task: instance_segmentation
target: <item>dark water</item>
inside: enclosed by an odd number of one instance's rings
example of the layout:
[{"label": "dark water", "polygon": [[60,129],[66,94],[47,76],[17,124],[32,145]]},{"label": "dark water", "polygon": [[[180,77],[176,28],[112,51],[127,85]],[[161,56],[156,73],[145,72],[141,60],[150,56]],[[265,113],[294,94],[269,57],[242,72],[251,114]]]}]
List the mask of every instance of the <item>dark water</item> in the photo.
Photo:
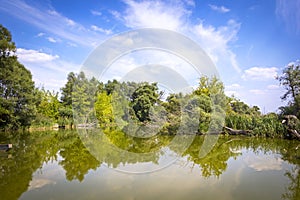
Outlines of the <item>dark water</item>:
[{"label": "dark water", "polygon": [[[56,131],[36,132],[28,134],[1,134],[0,143],[13,143],[13,149],[8,152],[0,152],[0,199],[6,200],[17,199],[223,199],[241,199],[245,200],[262,199],[266,200],[271,199],[300,199],[300,142],[296,141],[241,137],[229,137],[221,136],[216,140],[201,136],[154,136],[150,138],[133,138],[117,131],[104,134],[96,130],[81,130],[77,131]],[[208,140],[213,147],[201,153],[201,149]]]}]

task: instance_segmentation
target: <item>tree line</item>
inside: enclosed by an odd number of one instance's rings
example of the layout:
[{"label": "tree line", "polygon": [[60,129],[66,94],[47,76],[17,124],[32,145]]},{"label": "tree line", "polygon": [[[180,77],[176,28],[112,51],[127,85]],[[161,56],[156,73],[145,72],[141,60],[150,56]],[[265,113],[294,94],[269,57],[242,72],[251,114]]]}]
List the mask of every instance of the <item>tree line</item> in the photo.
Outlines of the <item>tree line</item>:
[{"label": "tree line", "polygon": [[[72,127],[76,124],[85,125],[97,125],[106,130],[116,129],[133,134],[151,134],[157,132],[164,134],[191,133],[204,134],[208,132],[220,131],[224,125],[234,129],[251,130],[251,134],[269,137],[283,137],[288,135],[286,129],[281,122],[281,116],[286,115],[294,115],[300,118],[300,97],[299,93],[300,83],[300,64],[296,63],[286,67],[277,79],[286,89],[286,93],[281,97],[288,101],[288,105],[280,108],[279,114],[274,113],[262,114],[257,106],[251,107],[233,96],[229,97],[224,94],[224,85],[215,77],[200,77],[198,86],[193,92],[186,94],[181,93],[167,94],[159,90],[157,83],[139,82],[121,82],[114,80],[103,83],[93,77],[89,78],[82,72],[77,74],[70,72],[67,77],[67,82],[59,92],[45,90],[44,88],[36,88],[32,79],[31,72],[22,65],[15,54],[16,48],[9,31],[0,24],[0,89],[1,93],[0,102],[0,130],[8,130],[35,127],[51,126],[55,124]],[[299,124],[295,124],[296,128],[299,131]]]}]

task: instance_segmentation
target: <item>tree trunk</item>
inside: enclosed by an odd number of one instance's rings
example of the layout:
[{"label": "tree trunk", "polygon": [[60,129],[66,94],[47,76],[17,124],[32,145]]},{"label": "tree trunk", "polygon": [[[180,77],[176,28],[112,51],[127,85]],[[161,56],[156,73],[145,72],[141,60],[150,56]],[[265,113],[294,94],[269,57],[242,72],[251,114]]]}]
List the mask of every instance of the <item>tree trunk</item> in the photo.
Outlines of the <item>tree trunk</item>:
[{"label": "tree trunk", "polygon": [[300,140],[300,135],[297,131],[297,130],[292,129],[288,129],[288,130],[291,135],[299,140]]},{"label": "tree trunk", "polygon": [[225,126],[224,128],[228,134],[233,135],[244,135],[251,136],[251,132],[253,131],[249,130],[236,130]]},{"label": "tree trunk", "polygon": [[300,134],[298,129],[296,128],[299,127],[299,122],[298,118],[294,115],[286,115],[283,117],[284,119],[282,122],[286,127],[290,137],[291,135],[293,139],[294,138],[298,138],[296,139],[300,140]]}]

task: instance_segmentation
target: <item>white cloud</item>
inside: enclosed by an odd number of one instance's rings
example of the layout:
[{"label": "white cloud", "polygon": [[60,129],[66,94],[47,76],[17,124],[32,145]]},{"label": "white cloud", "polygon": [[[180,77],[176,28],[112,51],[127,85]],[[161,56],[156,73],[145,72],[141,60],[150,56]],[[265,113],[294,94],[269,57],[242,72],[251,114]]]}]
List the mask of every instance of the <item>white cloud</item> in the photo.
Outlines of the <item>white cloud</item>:
[{"label": "white cloud", "polygon": [[277,0],[276,3],[276,13],[279,18],[280,19],[284,22],[288,30],[297,33],[295,34],[300,34],[300,12],[299,14],[300,6],[300,1],[298,0],[291,1],[283,0]]},{"label": "white cloud", "polygon": [[52,37],[47,37],[47,40],[52,43],[56,43],[58,41]]},{"label": "white cloud", "polygon": [[59,58],[59,56],[57,55],[52,55],[41,52],[34,50],[30,50],[19,48],[17,50],[17,55],[20,61],[28,63],[28,62],[33,63],[47,62],[52,61]]},{"label": "white cloud", "polygon": [[237,62],[235,53],[232,52],[230,48],[230,43],[237,40],[237,34],[240,28],[240,24],[233,20],[229,20],[226,26],[215,27],[210,25],[206,25],[202,22],[196,25],[192,28],[195,33],[195,40],[199,42],[206,52],[208,53],[215,63],[219,63],[228,64],[232,66],[237,72],[241,71],[239,67]]},{"label": "white cloud", "polygon": [[53,79],[55,78],[47,79],[47,81],[44,80],[46,79],[35,78],[37,77],[33,75],[33,79],[35,83],[35,86],[39,88],[40,88],[44,87],[45,89],[50,90],[50,91],[54,89],[54,91],[59,91],[59,89],[63,87],[67,81],[67,79],[62,79],[64,80],[58,79]]},{"label": "white cloud", "polygon": [[68,46],[74,47],[78,47],[77,46],[76,44],[71,42],[67,42]]},{"label": "white cloud", "polygon": [[195,7],[193,6],[195,6],[195,2],[192,0],[184,0],[185,3],[189,6]]},{"label": "white cloud", "polygon": [[248,156],[244,159],[246,164],[251,168],[252,168],[257,171],[261,171],[276,170],[280,170],[282,169],[282,165],[284,161],[280,158],[276,158],[272,156],[268,155],[250,155],[252,156]]},{"label": "white cloud", "polygon": [[229,85],[224,88],[228,89],[240,89],[243,87],[237,83],[235,83],[230,85]]},{"label": "white cloud", "polygon": [[277,85],[271,84],[273,85],[269,85],[268,84],[267,89],[272,90],[276,90],[280,88],[279,85]]},{"label": "white cloud", "polygon": [[243,75],[242,76],[243,79],[246,80],[264,80],[275,79],[275,78],[277,75],[278,68],[274,67],[266,68],[268,67],[252,67],[252,68],[245,70]]},{"label": "white cloud", "polygon": [[[232,66],[238,72],[240,72],[235,53],[230,49],[231,43],[237,39],[237,33],[241,25],[233,20],[228,20],[227,25],[216,27],[206,24],[202,21],[196,24],[189,19],[192,12],[191,6],[194,6],[195,2],[191,0],[179,1],[143,1],[123,0],[126,5],[125,11],[121,13],[117,11],[109,11],[113,16],[130,28],[150,27],[168,29],[178,31],[190,37],[194,40],[199,43],[202,48],[208,53],[215,63],[224,66]],[[106,37],[106,35],[111,33],[111,30],[104,29],[96,26],[86,28],[80,24],[64,16],[51,8],[38,7],[34,7],[21,0],[6,1],[1,5],[0,10],[7,12],[16,17],[39,28],[44,31],[53,35],[50,41],[54,42],[55,38],[66,39],[66,44],[70,43],[84,46],[93,47]]]},{"label": "white cloud", "polygon": [[117,19],[121,19],[121,14],[119,12],[114,10],[110,10],[111,15]]},{"label": "white cloud", "polygon": [[99,11],[93,10],[91,10],[91,14],[97,16],[101,16],[103,14]]},{"label": "white cloud", "polygon": [[[241,72],[235,54],[231,49],[231,44],[237,40],[237,34],[240,28],[241,24],[233,20],[229,20],[222,26],[217,27],[207,24],[203,21],[195,22],[189,19],[192,11],[191,6],[195,6],[195,2],[191,0],[179,1],[150,1],[144,0],[140,1],[124,0],[126,7],[124,11],[109,11],[114,17],[124,23],[126,27],[133,28],[150,27],[167,29],[181,32],[194,40],[203,48],[216,63],[222,65],[227,72],[226,66],[232,66],[236,71]],[[55,38],[66,39],[66,44],[74,46],[76,45],[91,46],[98,43],[100,38],[104,39],[109,30],[104,29],[93,25],[87,28],[64,16],[51,8],[40,8],[34,7],[21,0],[17,0],[13,3],[6,1],[0,8],[0,10],[5,11],[18,18],[39,28]]]},{"label": "white cloud", "polygon": [[127,27],[134,28],[148,27],[155,28],[161,28],[173,30],[177,30],[183,26],[184,18],[189,12],[185,9],[183,5],[174,3],[175,4],[170,5],[162,1],[142,1],[138,2],[131,0],[125,0],[126,5],[128,6],[125,12],[124,20]]},{"label": "white cloud", "polygon": [[240,84],[236,83],[233,83],[233,84],[225,86],[225,94],[228,96],[232,96],[239,97],[240,95],[240,93],[238,91],[243,88]]},{"label": "white cloud", "polygon": [[96,42],[100,39],[104,39],[104,35],[93,33],[82,25],[64,16],[51,8],[51,9],[43,7],[35,7],[30,4],[28,4],[24,1],[20,0],[13,1],[3,1],[1,5],[0,10],[8,13],[14,17],[18,18],[23,21],[33,25],[46,32],[50,33],[59,37],[60,38],[68,40],[70,42],[82,45],[91,47],[91,43],[92,44]]},{"label": "white cloud", "polygon": [[225,90],[225,94],[230,97],[232,96],[239,97],[240,95],[237,91],[233,90]]},{"label": "white cloud", "polygon": [[35,50],[18,48],[16,53],[20,62],[28,69],[30,70],[33,76],[33,80],[34,80],[37,86],[43,86],[47,89],[58,91],[60,87],[62,87],[66,80],[67,74],[72,71],[75,72],[79,70],[80,66],[76,64],[62,60],[58,55],[53,55],[42,52]]},{"label": "white cloud", "polygon": [[71,19],[68,18],[61,15],[61,14],[54,10],[48,10],[48,13],[52,16],[58,18],[63,22],[69,26],[75,26],[80,27],[82,26],[78,24]]},{"label": "white cloud", "polygon": [[41,37],[45,35],[45,33],[41,32],[36,35],[37,37]]},{"label": "white cloud", "polygon": [[76,69],[78,69],[78,65],[59,59],[61,58],[57,55],[53,55],[30,49],[26,49],[18,48],[17,51],[17,55],[21,63],[23,64],[30,69],[32,67],[44,68],[45,70],[49,70],[59,72],[67,73]]},{"label": "white cloud", "polygon": [[37,34],[36,37],[42,37],[46,39],[48,41],[52,43],[62,42],[62,40],[57,38],[51,37],[49,36],[48,38],[45,33],[41,32],[42,33]]},{"label": "white cloud", "polygon": [[257,95],[261,95],[265,94],[265,91],[263,90],[257,89],[253,89],[248,91],[251,93]]},{"label": "white cloud", "polygon": [[74,21],[70,19],[66,19],[66,21],[67,25],[72,26],[76,26],[77,25]]},{"label": "white cloud", "polygon": [[241,24],[233,20],[228,20],[226,25],[218,27],[204,24],[204,20],[197,23],[192,22],[189,18],[192,11],[187,8],[191,3],[181,1],[177,1],[170,3],[167,1],[141,1],[125,0],[127,8],[123,14],[117,16],[124,22],[127,27],[134,28],[150,27],[151,28],[160,28],[178,31],[190,37],[198,43],[208,54],[212,58],[214,62],[220,65],[229,66],[233,67],[237,72],[241,71],[237,62],[235,53],[230,48],[231,43],[236,41],[238,32]]},{"label": "white cloud", "polygon": [[223,6],[218,6],[211,4],[209,4],[209,6],[212,10],[222,13],[226,13],[230,11],[231,10]]},{"label": "white cloud", "polygon": [[106,33],[104,34],[108,35],[112,34],[112,30],[108,29],[104,29],[95,25],[91,25],[91,29],[95,31],[101,32],[102,33]]}]

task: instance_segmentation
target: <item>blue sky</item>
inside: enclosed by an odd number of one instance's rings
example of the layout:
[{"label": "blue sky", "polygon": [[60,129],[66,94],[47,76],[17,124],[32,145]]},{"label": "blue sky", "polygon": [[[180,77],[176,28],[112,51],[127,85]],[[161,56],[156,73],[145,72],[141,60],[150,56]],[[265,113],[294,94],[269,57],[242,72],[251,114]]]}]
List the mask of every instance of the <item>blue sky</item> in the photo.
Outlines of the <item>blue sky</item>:
[{"label": "blue sky", "polygon": [[[195,1],[191,0],[173,1],[149,1],[143,0],[139,1],[127,0],[120,1],[88,0],[83,1],[57,0],[38,1],[30,0],[0,0],[0,23],[10,30],[17,47],[17,53],[20,60],[32,73],[36,86],[43,86],[47,89],[53,89],[58,90],[66,81],[67,74],[71,71],[78,72],[86,59],[96,47],[114,35],[139,28],[162,28],[178,32],[190,38],[199,44],[212,60],[217,68],[221,78],[225,85],[227,95],[231,94],[251,105],[258,105],[263,112],[277,111],[278,107],[287,103],[280,100],[284,90],[274,77],[279,74],[285,66],[300,59],[300,0],[251,0],[245,1],[233,0],[213,1],[203,0]],[[126,57],[126,63],[123,59],[123,65],[134,66],[134,59]],[[196,80],[193,76],[192,81],[196,84]],[[120,75],[113,78],[122,77],[120,68]],[[122,66],[122,60],[118,63]]]}]

